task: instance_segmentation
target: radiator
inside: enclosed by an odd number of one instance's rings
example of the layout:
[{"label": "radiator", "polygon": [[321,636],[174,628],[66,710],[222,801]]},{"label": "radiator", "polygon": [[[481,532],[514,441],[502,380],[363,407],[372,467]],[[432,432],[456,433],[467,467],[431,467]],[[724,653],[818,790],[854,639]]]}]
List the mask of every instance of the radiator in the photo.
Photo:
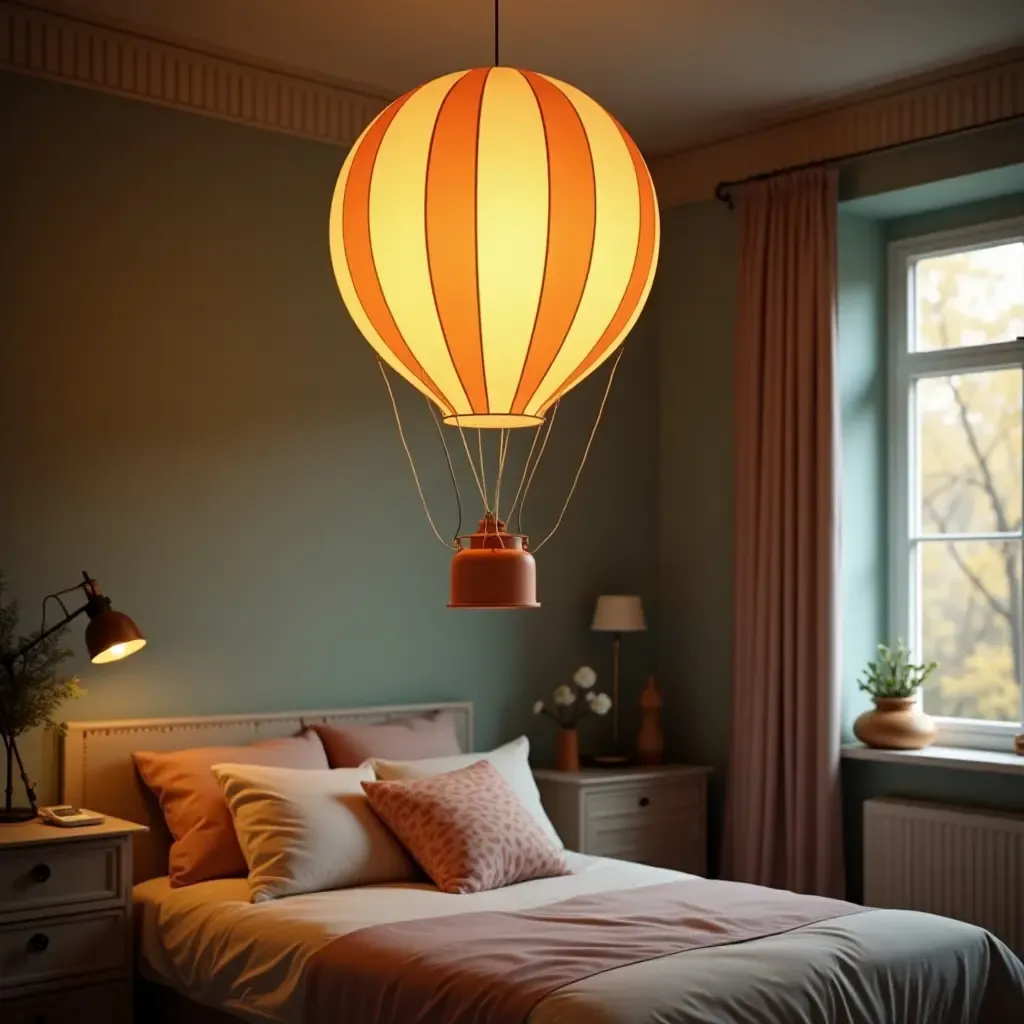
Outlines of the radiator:
[{"label": "radiator", "polygon": [[986,928],[1018,953],[1024,950],[1024,815],[958,807],[891,798],[865,800],[863,862],[864,903],[870,906],[916,910],[954,918]]}]

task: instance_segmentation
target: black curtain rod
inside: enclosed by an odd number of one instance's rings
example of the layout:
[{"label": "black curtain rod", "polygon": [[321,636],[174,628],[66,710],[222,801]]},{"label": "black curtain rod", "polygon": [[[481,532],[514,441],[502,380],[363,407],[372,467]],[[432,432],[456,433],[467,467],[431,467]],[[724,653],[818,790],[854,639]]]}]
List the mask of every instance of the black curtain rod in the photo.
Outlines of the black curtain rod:
[{"label": "black curtain rod", "polygon": [[981,124],[938,133],[903,142],[888,144],[837,157],[822,159],[760,173],[740,179],[719,182],[715,189],[715,198],[725,203],[730,209],[734,208],[733,191],[751,183],[767,180],[782,175],[821,167],[838,166],[866,157],[979,131],[1014,121],[1024,121],[1024,115],[1014,114]]}]

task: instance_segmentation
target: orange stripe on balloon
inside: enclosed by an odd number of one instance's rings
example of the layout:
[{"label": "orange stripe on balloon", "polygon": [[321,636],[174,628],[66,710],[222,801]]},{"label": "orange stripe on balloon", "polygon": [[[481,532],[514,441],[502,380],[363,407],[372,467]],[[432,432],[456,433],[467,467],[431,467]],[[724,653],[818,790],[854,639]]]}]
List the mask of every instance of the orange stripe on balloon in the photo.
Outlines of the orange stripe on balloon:
[{"label": "orange stripe on balloon", "polygon": [[646,286],[655,254],[657,215],[655,196],[649,173],[638,149],[626,132],[616,123],[631,157],[636,175],[640,206],[639,228],[637,250],[631,275],[624,294],[611,320],[593,348],[545,405],[545,410],[564,395],[608,350],[616,341],[635,311]]},{"label": "orange stripe on balloon", "polygon": [[436,118],[427,167],[425,201],[425,225],[428,260],[436,310],[453,364],[474,413],[490,412],[486,385],[477,276],[477,149],[482,98],[489,69],[477,69],[467,72],[447,93]]},{"label": "orange stripe on balloon", "polygon": [[577,313],[591,266],[596,218],[596,185],[591,151],[587,135],[579,115],[569,98],[546,78],[529,71],[523,72],[538,102],[547,144],[549,187],[548,243],[544,279],[533,332],[512,408],[513,413],[522,413],[556,358]]},{"label": "orange stripe on balloon", "polygon": [[383,138],[395,117],[410,97],[411,92],[396,100],[382,112],[367,132],[354,157],[345,187],[342,225],[345,256],[355,292],[368,318],[383,341],[393,353],[431,392],[448,415],[454,414],[454,409],[425,371],[408,346],[393,317],[379,281],[372,251],[369,220],[369,197],[375,161]]}]

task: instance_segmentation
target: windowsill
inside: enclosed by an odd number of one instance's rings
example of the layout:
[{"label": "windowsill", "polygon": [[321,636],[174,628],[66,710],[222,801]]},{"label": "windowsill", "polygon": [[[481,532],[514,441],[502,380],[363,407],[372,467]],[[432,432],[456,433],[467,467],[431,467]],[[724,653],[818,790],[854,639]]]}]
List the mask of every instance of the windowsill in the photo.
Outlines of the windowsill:
[{"label": "windowsill", "polygon": [[1024,774],[1024,757],[1011,751],[992,751],[953,747],[932,746],[921,750],[891,750],[866,747],[859,744],[842,746],[841,757],[850,759],[909,765],[914,764],[957,769],[1007,774]]}]

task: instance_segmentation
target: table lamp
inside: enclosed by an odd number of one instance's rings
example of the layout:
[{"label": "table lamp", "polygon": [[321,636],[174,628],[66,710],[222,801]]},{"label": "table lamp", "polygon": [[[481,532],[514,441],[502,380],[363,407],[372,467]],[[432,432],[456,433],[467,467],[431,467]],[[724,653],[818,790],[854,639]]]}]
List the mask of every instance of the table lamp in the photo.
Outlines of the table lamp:
[{"label": "table lamp", "polygon": [[[62,629],[73,620],[84,613],[90,619],[85,632],[86,647],[93,664],[104,664],[129,656],[145,646],[146,640],[134,622],[126,615],[113,609],[110,599],[100,593],[95,580],[83,571],[83,581],[48,596],[43,602],[44,618],[39,630],[16,651],[5,652],[0,658],[0,666],[8,677],[13,687],[18,685],[17,663],[39,644]],[[38,808],[34,788],[29,779],[16,744],[17,731],[9,721],[10,728],[0,730],[0,737],[6,752],[6,774],[5,805],[0,811],[0,823],[25,821],[36,817]],[[28,808],[13,808],[13,764],[15,760],[30,804]],[[55,599],[65,614],[60,621],[48,627],[45,622],[46,602]],[[79,590],[85,594],[85,604],[72,611],[68,610],[61,597]]]},{"label": "table lamp", "polygon": [[613,749],[609,754],[594,756],[597,764],[611,765],[628,763],[629,757],[620,749],[619,732],[620,663],[621,639],[623,633],[644,631],[647,627],[640,597],[635,595],[602,595],[597,598],[591,629],[595,631],[611,633],[613,650],[612,707]]}]

